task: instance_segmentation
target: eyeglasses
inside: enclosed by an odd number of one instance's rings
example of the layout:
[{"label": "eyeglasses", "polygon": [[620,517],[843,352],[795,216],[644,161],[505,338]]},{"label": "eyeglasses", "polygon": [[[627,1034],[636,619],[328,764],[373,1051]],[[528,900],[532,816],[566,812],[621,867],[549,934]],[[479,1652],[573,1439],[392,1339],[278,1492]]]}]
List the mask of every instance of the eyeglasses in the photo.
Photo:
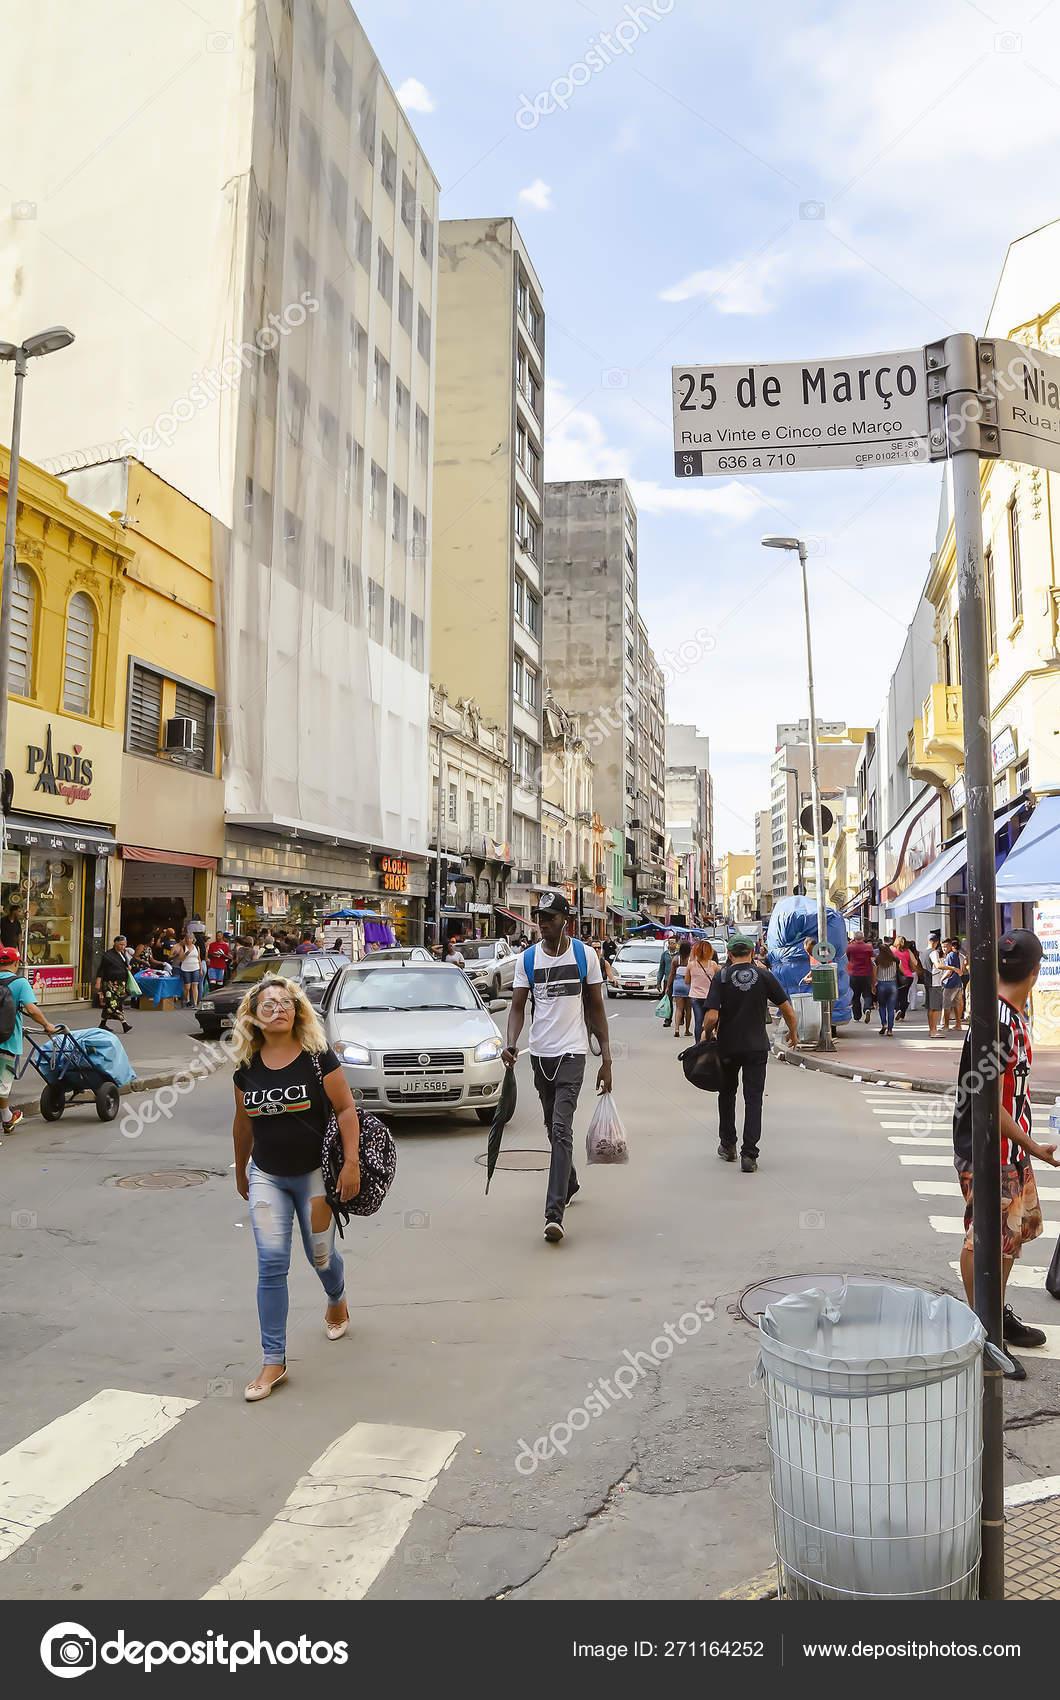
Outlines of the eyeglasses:
[{"label": "eyeglasses", "polygon": [[256,1007],[260,1013],[274,1013],[294,1009],[295,1005],[291,1000],[282,998],[278,999],[268,998],[261,1000]]}]

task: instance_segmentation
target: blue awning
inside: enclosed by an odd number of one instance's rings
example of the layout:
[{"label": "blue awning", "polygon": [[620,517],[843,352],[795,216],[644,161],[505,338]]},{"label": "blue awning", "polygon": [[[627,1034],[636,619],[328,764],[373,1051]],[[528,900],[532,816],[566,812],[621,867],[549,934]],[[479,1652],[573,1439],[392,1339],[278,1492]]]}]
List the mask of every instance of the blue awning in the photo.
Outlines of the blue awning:
[{"label": "blue awning", "polygon": [[[966,836],[963,835],[946,849],[894,900],[886,904],[887,912],[894,916],[928,910],[937,907],[944,896],[947,882],[966,867],[968,853]],[[1025,805],[1022,801],[1009,807],[994,819],[995,836]],[[999,891],[998,901],[1008,901],[1002,898]]]},{"label": "blue awning", "polygon": [[1043,796],[997,875],[997,902],[1002,903],[1041,901],[1060,898],[1060,794]]}]

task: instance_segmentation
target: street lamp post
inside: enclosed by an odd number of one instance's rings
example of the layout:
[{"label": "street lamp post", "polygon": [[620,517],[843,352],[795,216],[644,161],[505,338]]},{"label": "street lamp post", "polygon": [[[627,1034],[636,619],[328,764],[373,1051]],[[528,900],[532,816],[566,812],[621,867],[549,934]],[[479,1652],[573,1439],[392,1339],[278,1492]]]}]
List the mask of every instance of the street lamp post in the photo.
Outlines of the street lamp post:
[{"label": "street lamp post", "polygon": [[[801,568],[806,640],[809,706],[809,736],[811,791],[814,827],[814,842],[818,920],[818,941],[827,945],[827,895],[825,884],[824,839],[822,827],[811,632],[806,565],[806,545],[801,539],[781,536],[768,536],[761,539],[763,546],[798,552]],[[831,1004],[825,1001],[821,1006],[821,1029],[816,1049],[820,1051],[834,1052],[835,1046],[831,1033]]]},{"label": "street lamp post", "polygon": [[26,375],[28,360],[64,349],[74,342],[74,334],[62,326],[54,326],[27,338],[20,344],[0,341],[0,360],[13,363],[15,382],[7,493],[2,588],[0,592],[0,770],[3,774],[2,842],[6,848],[6,819],[10,787],[6,772],[11,606],[16,558],[15,536],[17,515],[23,382]]}]

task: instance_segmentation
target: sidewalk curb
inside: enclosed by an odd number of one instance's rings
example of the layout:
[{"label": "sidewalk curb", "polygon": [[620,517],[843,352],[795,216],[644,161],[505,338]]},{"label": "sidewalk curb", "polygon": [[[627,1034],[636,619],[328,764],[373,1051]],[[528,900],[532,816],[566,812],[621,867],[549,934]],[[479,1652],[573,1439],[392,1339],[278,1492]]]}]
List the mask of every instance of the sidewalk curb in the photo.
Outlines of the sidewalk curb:
[{"label": "sidewalk curb", "polygon": [[717,1595],[719,1600],[755,1601],[774,1600],[778,1598],[778,1579],[776,1565]]},{"label": "sidewalk curb", "polygon": [[[184,1067],[174,1072],[137,1079],[118,1088],[120,1096],[155,1091],[167,1085],[172,1085],[190,1072],[190,1067]],[[38,1095],[33,1101],[16,1106],[22,1110],[22,1122],[27,1122],[33,1119],[42,1119]],[[18,1132],[17,1127],[9,1131],[5,1130],[5,1137],[10,1137]],[[87,1098],[83,1103],[73,1107],[89,1109],[89,1102]],[[208,1078],[204,1075],[198,1078]]]},{"label": "sidewalk curb", "polygon": [[[890,1070],[884,1072],[877,1065],[863,1064],[859,1067],[828,1060],[811,1052],[795,1051],[773,1045],[773,1056],[789,1066],[822,1072],[840,1078],[856,1080],[865,1085],[887,1086],[899,1089],[929,1093],[937,1096],[945,1094],[956,1087],[956,1074],[951,1082],[923,1077],[918,1077]],[[1046,1089],[1031,1089],[1029,1095],[1032,1105],[1052,1107],[1055,1095]]]}]

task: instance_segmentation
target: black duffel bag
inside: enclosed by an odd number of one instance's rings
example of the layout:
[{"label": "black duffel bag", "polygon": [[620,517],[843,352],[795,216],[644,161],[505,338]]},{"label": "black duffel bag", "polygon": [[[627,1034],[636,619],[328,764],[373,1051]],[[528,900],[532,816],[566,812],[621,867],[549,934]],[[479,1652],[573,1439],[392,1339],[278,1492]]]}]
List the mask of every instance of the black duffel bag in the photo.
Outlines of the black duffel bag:
[{"label": "black duffel bag", "polygon": [[678,1054],[678,1059],[682,1065],[686,1079],[694,1086],[702,1090],[716,1092],[724,1085],[721,1057],[716,1039],[709,1037]]}]

